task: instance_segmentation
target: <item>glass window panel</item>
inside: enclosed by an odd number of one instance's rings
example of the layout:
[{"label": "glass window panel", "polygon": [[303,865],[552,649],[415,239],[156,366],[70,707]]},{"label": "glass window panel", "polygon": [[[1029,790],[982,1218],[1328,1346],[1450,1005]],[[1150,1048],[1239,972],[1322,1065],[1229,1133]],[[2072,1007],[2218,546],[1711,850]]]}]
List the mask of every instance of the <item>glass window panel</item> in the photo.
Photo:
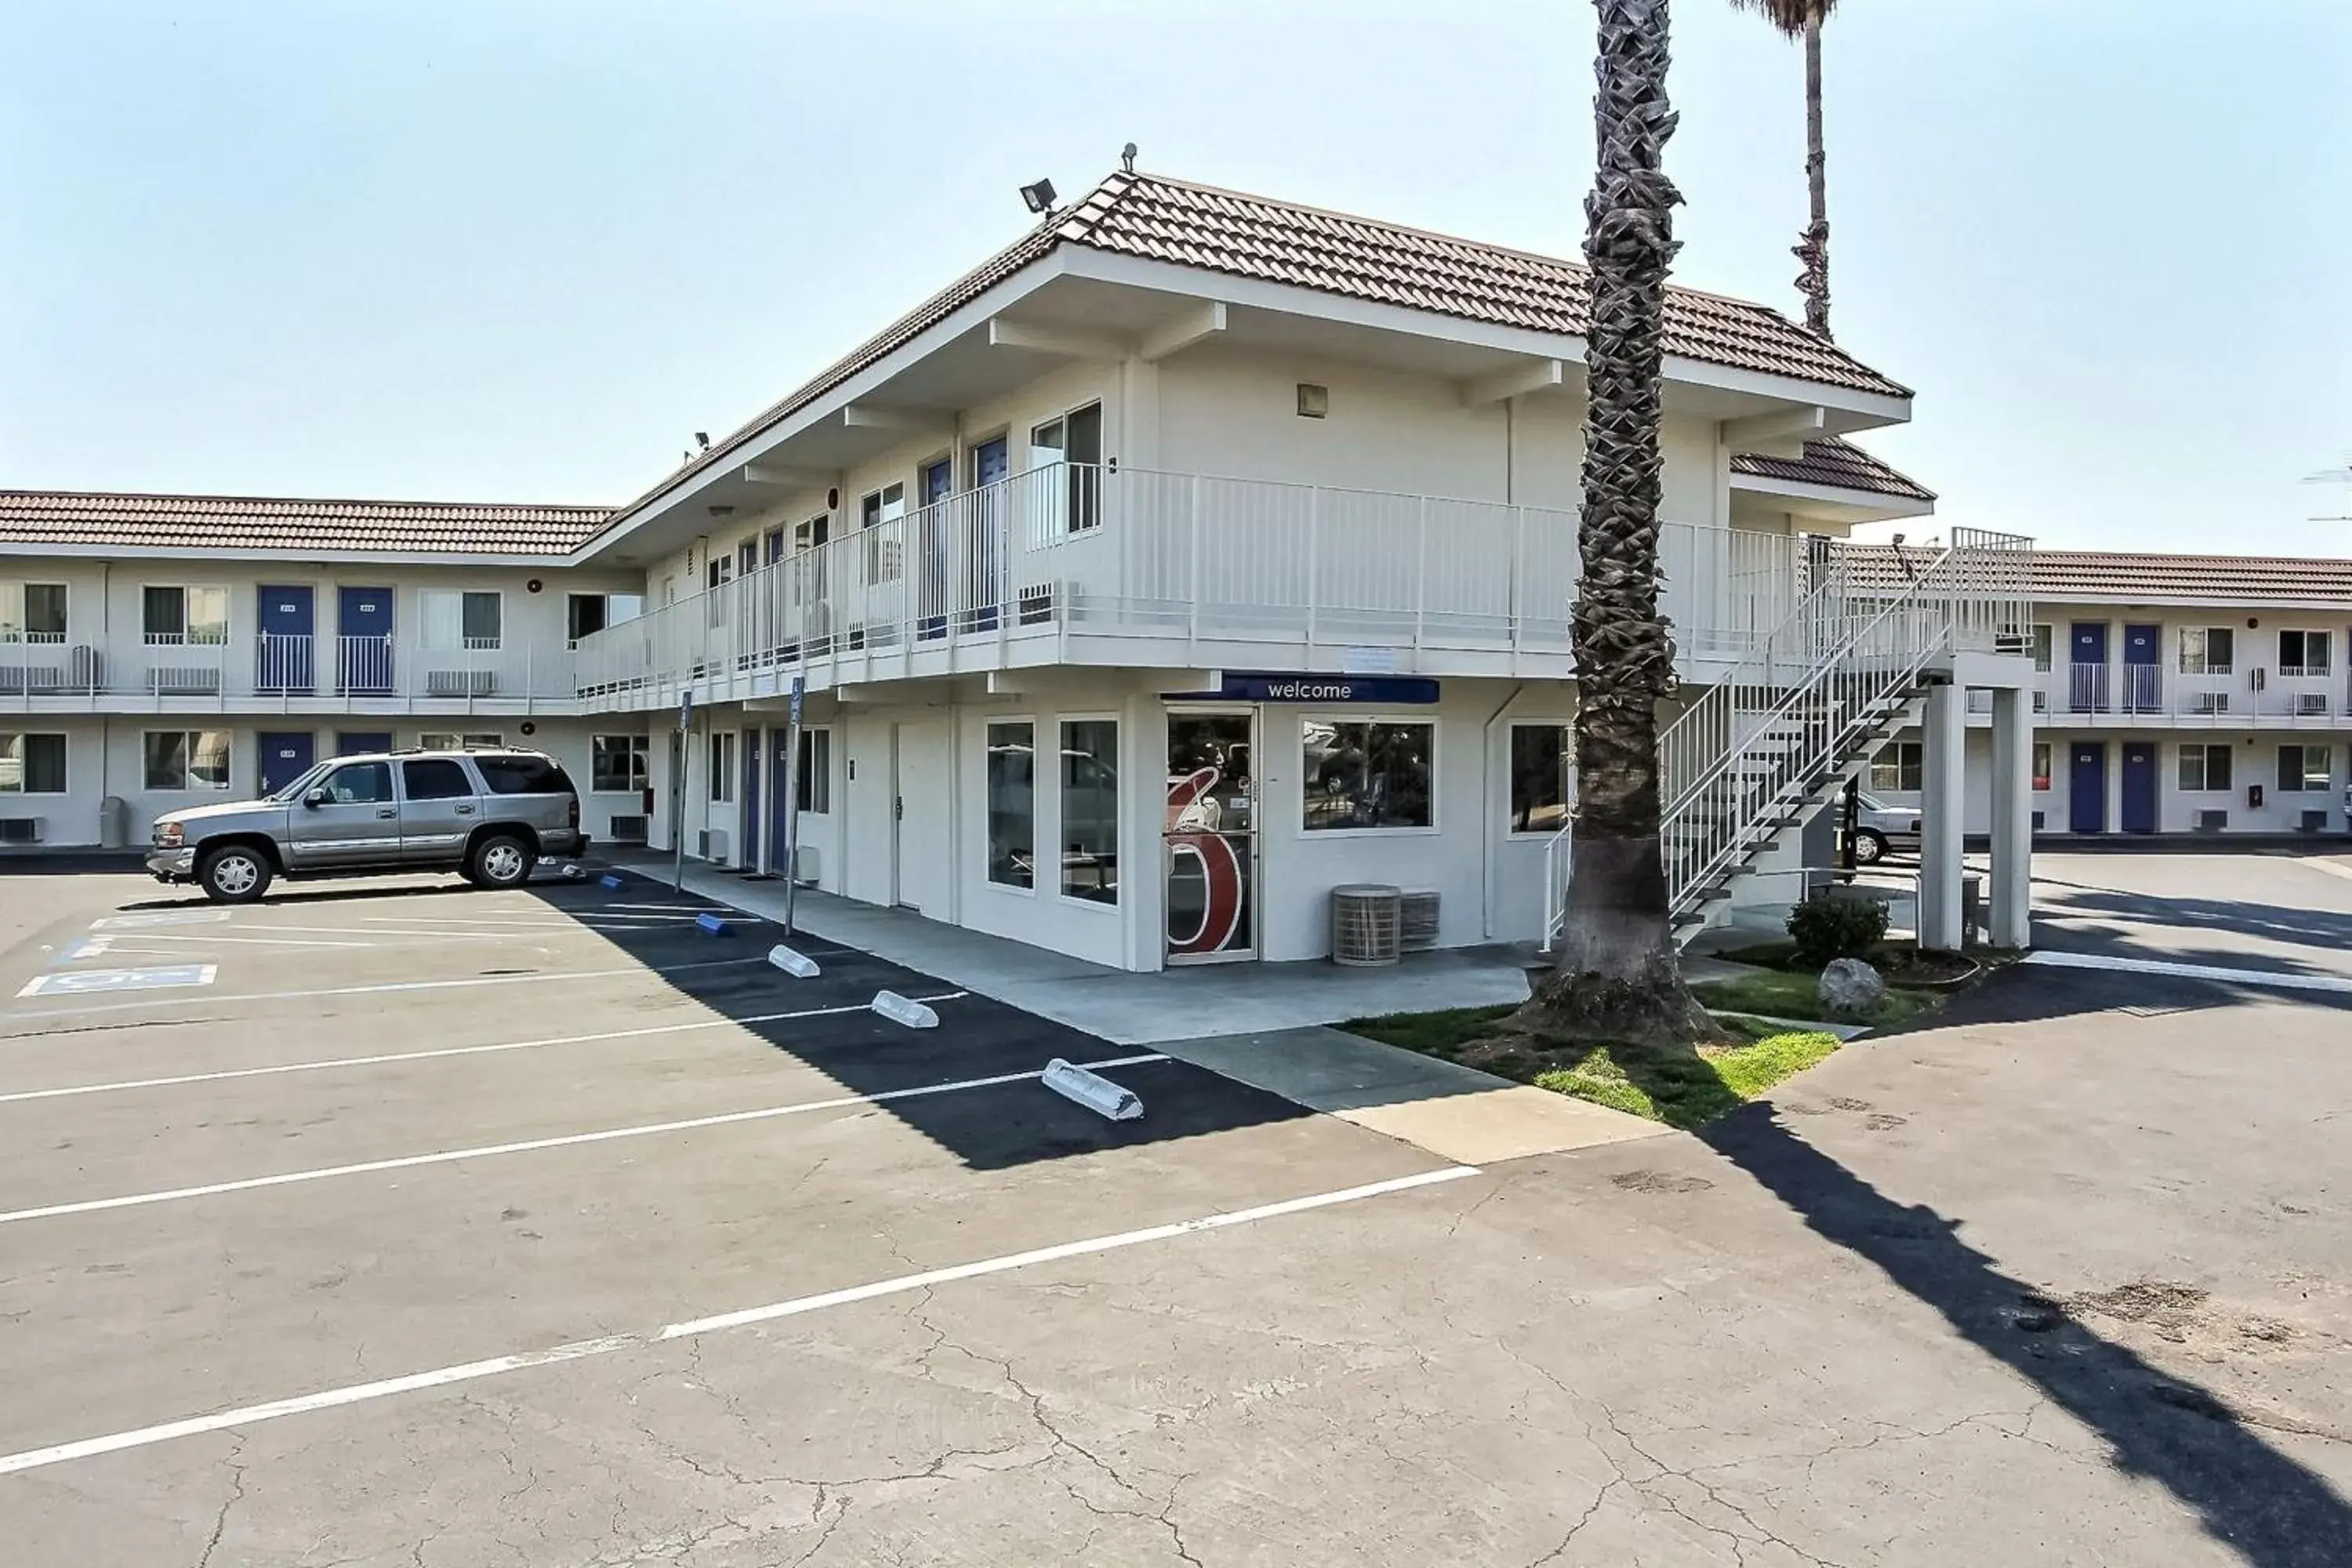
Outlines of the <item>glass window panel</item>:
[{"label": "glass window panel", "polygon": [[2034,742],[2032,749],[2032,788],[2036,791],[2049,791],[2052,787],[2053,748],[2050,742]]},{"label": "glass window panel", "polygon": [[67,739],[62,733],[0,734],[0,794],[22,795],[63,794],[67,789]]},{"label": "glass window panel", "polygon": [[795,786],[795,804],[798,810],[806,813],[823,815],[830,812],[830,731],[823,729],[804,730],[802,733],[799,755],[797,760],[798,776]]},{"label": "glass window panel", "polygon": [[1104,904],[1117,904],[1118,854],[1118,723],[1110,720],[1065,721],[1061,726],[1061,837],[1063,845],[1061,890],[1066,896]]},{"label": "glass window panel", "polygon": [[1024,721],[992,721],[986,727],[986,795],[988,817],[988,877],[992,883],[1017,888],[1034,887],[1034,725]]},{"label": "glass window panel", "polygon": [[2053,627],[2047,624],[2039,624],[2032,626],[2032,650],[2037,672],[2049,672],[2053,667]]},{"label": "glass window panel", "polygon": [[347,764],[335,768],[321,780],[318,787],[323,790],[332,803],[340,805],[388,804],[393,801],[390,764],[381,762],[367,762]]},{"label": "glass window panel", "polygon": [[461,632],[467,648],[497,648],[499,645],[502,634],[502,595],[494,592],[467,592],[461,596]]},{"label": "glass window panel", "polygon": [[475,795],[474,785],[461,764],[446,758],[406,761],[402,766],[402,784],[407,798],[415,801],[465,798]]},{"label": "glass window panel", "polygon": [[176,791],[187,788],[187,736],[184,731],[148,732],[143,736],[144,787],[150,790]]},{"label": "glass window panel", "polygon": [[462,647],[463,625],[463,595],[454,590],[428,589],[418,593],[419,635],[425,647],[437,650],[454,650]]},{"label": "glass window panel", "polygon": [[222,645],[228,641],[228,593],[225,587],[195,587],[185,590],[187,640],[192,644]]},{"label": "glass window panel", "polygon": [[592,738],[592,788],[599,793],[621,793],[640,791],[646,787],[648,776],[648,740],[643,735],[599,735]]},{"label": "glass window panel", "polygon": [[1567,731],[1557,725],[1512,725],[1510,731],[1510,832],[1555,834],[1568,823],[1568,774],[1570,748]]},{"label": "glass window panel", "polygon": [[714,803],[730,803],[735,799],[736,779],[735,759],[737,736],[731,731],[714,731],[709,738],[709,798]]},{"label": "glass window panel", "polygon": [[1303,725],[1303,776],[1307,783],[1303,826],[1308,831],[1405,829],[1433,826],[1433,762],[1434,725],[1428,723],[1309,721]]},{"label": "glass window panel", "polygon": [[148,640],[178,642],[185,637],[187,626],[184,590],[175,586],[147,586],[142,591],[142,630]]}]

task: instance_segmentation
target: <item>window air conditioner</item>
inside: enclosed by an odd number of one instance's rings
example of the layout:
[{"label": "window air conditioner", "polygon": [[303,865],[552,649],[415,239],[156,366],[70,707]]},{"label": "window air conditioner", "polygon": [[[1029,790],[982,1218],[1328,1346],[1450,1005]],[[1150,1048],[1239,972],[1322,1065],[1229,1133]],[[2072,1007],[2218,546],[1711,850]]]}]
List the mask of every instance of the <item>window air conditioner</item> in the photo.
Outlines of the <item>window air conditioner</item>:
[{"label": "window air conditioner", "polygon": [[647,839],[647,818],[641,815],[614,815],[609,818],[607,837],[613,842],[643,845]]},{"label": "window air conditioner", "polygon": [[2193,710],[2196,714],[2210,715],[2227,713],[2230,710],[2230,693],[2208,691],[2197,693]]},{"label": "window air conditioner", "polygon": [[2298,694],[2297,711],[2300,716],[2326,716],[2329,711],[2329,698],[2325,692],[2307,692]]},{"label": "window air conditioner", "polygon": [[2198,811],[2195,830],[2201,833],[2211,833],[2222,831],[2228,826],[2229,813],[2222,809],[2209,809]]},{"label": "window air conditioner", "polygon": [[15,817],[11,818],[0,818],[0,844],[37,845],[43,840],[44,819],[37,817]]},{"label": "window air conditioner", "polygon": [[2325,808],[2303,810],[2300,816],[2299,830],[2304,833],[2314,834],[2325,832],[2328,827],[2329,812]]}]

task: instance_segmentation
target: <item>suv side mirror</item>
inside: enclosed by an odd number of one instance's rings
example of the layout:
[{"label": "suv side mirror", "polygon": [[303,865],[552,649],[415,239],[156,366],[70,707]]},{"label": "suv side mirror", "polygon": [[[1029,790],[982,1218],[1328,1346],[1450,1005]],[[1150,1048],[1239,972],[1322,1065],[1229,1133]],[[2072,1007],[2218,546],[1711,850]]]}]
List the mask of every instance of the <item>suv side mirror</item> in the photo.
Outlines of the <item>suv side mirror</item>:
[{"label": "suv side mirror", "polygon": [[331,797],[325,788],[313,788],[308,792],[303,798],[303,804],[308,807],[319,807],[328,803]]}]

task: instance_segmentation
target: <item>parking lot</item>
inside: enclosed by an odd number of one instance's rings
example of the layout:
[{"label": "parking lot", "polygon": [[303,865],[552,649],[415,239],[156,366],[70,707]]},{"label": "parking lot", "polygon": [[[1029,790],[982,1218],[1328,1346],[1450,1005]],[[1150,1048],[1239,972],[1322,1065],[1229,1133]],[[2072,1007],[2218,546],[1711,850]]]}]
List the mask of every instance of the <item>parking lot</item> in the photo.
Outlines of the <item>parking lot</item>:
[{"label": "parking lot", "polygon": [[[709,936],[660,885],[551,881],[498,894],[424,879],[304,887],[226,912],[130,875],[15,875],[0,883],[0,1561],[83,1568],[506,1568],[970,1563],[1624,1564],[2341,1563],[2352,1549],[2344,1168],[2345,1000],[2084,971],[2014,971],[1946,1023],[1850,1049],[1702,1139],[1674,1135],[1473,1170],[1137,1047],[1117,1047],[861,954],[803,940],[824,973],[795,981],[765,963],[772,929]],[[2246,928],[2319,942],[2352,883],[2272,865],[2204,882]],[[1093,1062],[1144,1099],[1142,1121],[1113,1124],[1049,1094],[1034,1077],[1052,1057]],[[2087,882],[2158,900],[2120,862],[2049,890],[2107,919]],[[937,1030],[908,1030],[866,1005],[886,986],[937,1009]]]}]

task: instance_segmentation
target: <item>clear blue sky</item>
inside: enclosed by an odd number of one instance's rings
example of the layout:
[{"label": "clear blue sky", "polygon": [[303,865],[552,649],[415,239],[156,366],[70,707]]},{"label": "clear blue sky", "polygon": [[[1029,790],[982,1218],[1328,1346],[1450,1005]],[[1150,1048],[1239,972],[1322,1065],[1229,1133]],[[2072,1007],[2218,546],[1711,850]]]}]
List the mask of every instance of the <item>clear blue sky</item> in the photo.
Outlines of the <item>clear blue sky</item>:
[{"label": "clear blue sky", "polygon": [[[1591,10],[1584,4],[1014,0],[989,4],[242,0],[12,0],[0,61],[0,486],[618,502],[660,476],[697,429],[726,430],[1025,226],[1013,187],[1042,174],[1080,192],[1134,139],[1147,168],[1567,256],[1576,254],[1590,164]],[[2352,526],[2305,522],[2352,500],[2298,479],[2352,453],[2352,5],[2321,0],[2216,7],[2181,0],[1846,0],[1826,49],[1836,324],[1842,343],[1919,390],[1916,425],[1873,444],[1943,493],[1945,521],[2010,527],[2082,546],[2352,553]],[[1686,193],[1681,280],[1795,309],[1788,247],[1804,217],[1799,52],[1720,0],[1677,0],[1674,173]]]}]

